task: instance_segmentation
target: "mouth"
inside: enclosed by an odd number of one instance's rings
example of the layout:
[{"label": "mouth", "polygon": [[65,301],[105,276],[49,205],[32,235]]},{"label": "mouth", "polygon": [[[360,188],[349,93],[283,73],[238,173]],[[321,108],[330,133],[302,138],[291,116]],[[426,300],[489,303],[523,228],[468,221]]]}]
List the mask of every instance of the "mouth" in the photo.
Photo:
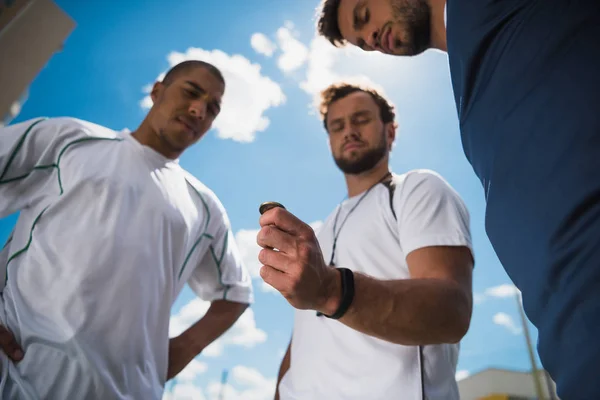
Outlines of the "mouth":
[{"label": "mouth", "polygon": [[394,47],[395,41],[394,37],[392,33],[392,28],[393,27],[389,26],[388,27],[383,29],[383,32],[381,36],[380,45],[382,49],[383,49],[385,53],[392,53]]},{"label": "mouth", "polygon": [[361,143],[357,142],[352,142],[345,145],[344,144],[343,151],[349,151],[357,149],[363,146]]},{"label": "mouth", "polygon": [[195,128],[188,122],[181,118],[178,118],[177,121],[181,123],[186,129],[187,133],[191,134],[195,136],[197,135],[197,132]]}]

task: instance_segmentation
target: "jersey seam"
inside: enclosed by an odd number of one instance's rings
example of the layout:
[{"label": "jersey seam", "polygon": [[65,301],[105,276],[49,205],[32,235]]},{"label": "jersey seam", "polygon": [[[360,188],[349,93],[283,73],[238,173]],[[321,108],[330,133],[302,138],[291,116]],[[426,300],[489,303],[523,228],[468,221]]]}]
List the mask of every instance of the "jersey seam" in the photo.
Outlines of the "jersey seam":
[{"label": "jersey seam", "polygon": [[207,238],[211,239],[215,238],[211,235],[206,233],[207,232],[211,216],[209,207],[201,193],[190,183],[188,179],[185,179],[187,183],[198,196],[200,199],[206,211],[207,216],[204,228],[202,233],[189,251],[181,267],[178,275],[178,279],[180,279],[186,266],[194,251],[204,237],[209,237]]},{"label": "jersey seam", "polygon": [[27,137],[35,125],[43,121],[47,120],[47,118],[43,118],[37,121],[36,121],[29,126],[21,136],[18,143],[16,147],[11,154],[5,167],[0,177],[0,183],[4,183],[2,180],[8,171],[11,165],[19,151],[25,142]]},{"label": "jersey seam", "polygon": [[[59,197],[64,193],[60,176],[60,160],[67,148],[74,144],[90,140],[106,140],[121,141],[124,139],[116,138],[88,138],[78,139],[68,143],[61,149],[55,163],[45,166],[36,166],[27,174],[18,179],[22,179],[29,175],[33,170],[42,168],[43,167],[48,168],[52,167],[57,169],[57,178],[60,190]],[[31,227],[27,244],[22,248],[11,255],[8,259],[5,265],[6,274],[5,283],[6,284],[8,280],[8,267],[11,261],[28,250],[33,240],[33,232],[37,224],[44,213],[51,205],[47,205],[36,217]],[[17,149],[13,153],[14,157],[24,141],[23,137]],[[44,120],[40,120],[30,126],[24,135],[24,138],[32,126]],[[5,174],[12,161],[12,158],[7,165],[3,174]],[[10,180],[15,182],[15,179]],[[6,181],[0,183],[6,183]]]},{"label": "jersey seam", "polygon": [[226,234],[220,256],[217,259],[215,252],[215,250],[211,243],[209,247],[210,251],[212,257],[215,262],[217,269],[219,282],[223,288],[224,286],[223,300],[226,300],[227,294],[231,286],[223,282],[223,275],[221,267],[222,262],[224,258],[225,252],[228,245],[228,235],[226,231]]}]

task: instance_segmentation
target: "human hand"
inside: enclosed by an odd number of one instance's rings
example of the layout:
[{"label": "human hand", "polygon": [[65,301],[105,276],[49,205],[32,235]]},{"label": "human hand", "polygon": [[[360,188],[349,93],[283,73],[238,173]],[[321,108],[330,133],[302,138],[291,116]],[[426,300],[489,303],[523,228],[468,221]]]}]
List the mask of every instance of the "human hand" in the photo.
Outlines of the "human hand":
[{"label": "human hand", "polygon": [[281,293],[292,306],[298,309],[312,309],[327,315],[331,315],[336,311],[340,301],[341,293],[341,279],[337,270],[327,266],[323,258],[318,241],[312,228],[300,220],[288,211],[280,207],[276,207],[264,212],[259,221],[261,228],[257,236],[257,244],[263,248],[260,252],[258,259],[263,265],[260,271],[262,279]]},{"label": "human hand", "polygon": [[11,360],[16,362],[21,361],[24,355],[23,350],[17,342],[13,334],[6,328],[0,325],[0,348]]}]

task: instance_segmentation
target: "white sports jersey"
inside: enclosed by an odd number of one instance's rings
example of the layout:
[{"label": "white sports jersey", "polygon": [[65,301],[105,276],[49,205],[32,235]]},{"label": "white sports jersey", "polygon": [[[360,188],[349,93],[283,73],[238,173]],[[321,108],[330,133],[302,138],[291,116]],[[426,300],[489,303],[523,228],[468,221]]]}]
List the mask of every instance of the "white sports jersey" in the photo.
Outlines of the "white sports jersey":
[{"label": "white sports jersey", "polygon": [[0,304],[0,324],[7,326],[24,349],[25,358],[15,365],[0,351],[0,399],[161,399],[168,369],[169,322],[171,306],[186,282],[204,300],[224,299],[246,303],[253,301],[251,281],[236,247],[225,210],[214,193],[180,167],[178,163],[141,144],[129,134],[120,134],[92,123],[69,118],[21,122],[0,130],[0,218],[21,210],[13,235],[0,256],[5,260],[6,283]]},{"label": "white sports jersey", "polygon": [[[459,346],[455,344],[434,345],[426,347],[397,345],[359,332],[339,322],[322,316],[318,317],[314,311],[296,310],[291,348],[291,364],[279,387],[281,400],[455,400],[459,398],[455,375]],[[325,261],[329,262],[332,252],[334,221],[338,211],[336,230],[338,236],[334,260],[336,266],[348,268],[382,280],[409,279],[410,275],[406,262],[406,255],[419,248],[431,246],[471,246],[469,214],[458,194],[436,172],[416,170],[393,178],[393,185],[378,184],[363,198],[364,193],[344,201],[326,220],[317,234]]]}]

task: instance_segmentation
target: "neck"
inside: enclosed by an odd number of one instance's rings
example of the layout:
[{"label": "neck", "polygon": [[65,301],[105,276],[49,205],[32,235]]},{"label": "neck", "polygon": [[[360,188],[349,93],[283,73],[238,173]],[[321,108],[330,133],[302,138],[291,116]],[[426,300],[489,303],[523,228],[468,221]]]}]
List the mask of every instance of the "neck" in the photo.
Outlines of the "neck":
[{"label": "neck", "polygon": [[131,133],[131,136],[135,138],[141,144],[149,147],[157,152],[162,155],[170,159],[177,159],[181,153],[170,151],[158,134],[152,128],[147,120],[148,119],[144,119],[138,128],[138,129]]},{"label": "neck", "polygon": [[446,0],[429,0],[429,2],[431,13],[431,47],[442,51],[447,52],[446,29],[446,25],[444,21],[445,17],[445,12]]},{"label": "neck", "polygon": [[383,177],[389,173],[389,169],[387,161],[382,160],[377,166],[368,171],[358,174],[345,174],[348,192],[348,197],[352,197],[364,192],[374,185],[378,183]]}]

